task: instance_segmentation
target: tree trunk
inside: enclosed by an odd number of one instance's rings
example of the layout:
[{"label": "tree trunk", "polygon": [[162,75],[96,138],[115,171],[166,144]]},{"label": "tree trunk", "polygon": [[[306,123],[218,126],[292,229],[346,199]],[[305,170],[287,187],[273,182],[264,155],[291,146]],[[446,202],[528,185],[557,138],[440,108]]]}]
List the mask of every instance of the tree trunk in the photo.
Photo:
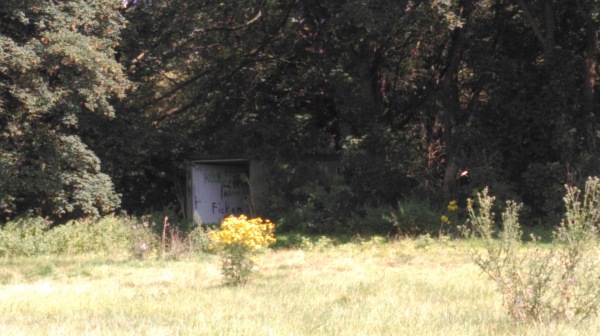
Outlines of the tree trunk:
[{"label": "tree trunk", "polygon": [[555,24],[554,11],[550,0],[543,0],[544,14],[544,32],[543,34],[525,1],[523,0],[517,0],[520,7],[523,12],[528,24],[529,24],[539,42],[540,42],[543,48],[544,67],[551,72],[554,61],[555,37]]},{"label": "tree trunk", "polygon": [[460,162],[460,147],[462,134],[460,123],[465,119],[463,115],[466,113],[461,106],[459,98],[458,77],[458,73],[463,55],[466,39],[466,30],[467,22],[471,12],[472,6],[472,1],[466,0],[459,3],[460,16],[464,23],[462,27],[456,27],[452,33],[448,57],[448,61],[446,69],[440,81],[439,100],[440,106],[442,110],[442,120],[444,131],[443,137],[445,148],[445,154],[446,162],[442,185],[445,198],[449,199],[453,197],[456,190],[456,178]]},{"label": "tree trunk", "polygon": [[595,84],[597,77],[597,73],[596,69],[597,65],[598,43],[598,29],[592,17],[592,7],[587,3],[582,3],[582,1],[578,0],[577,5],[585,24],[585,40],[586,46],[584,56],[583,79],[582,87],[583,95],[583,111],[584,115],[582,119],[586,129],[586,136],[588,141],[588,145],[594,147],[596,117],[595,119]]},{"label": "tree trunk", "polygon": [[550,2],[550,0],[544,0],[544,16],[545,34],[545,38],[542,43],[543,43],[544,53],[544,66],[547,71],[553,71],[554,61],[555,37],[555,24],[554,11]]}]

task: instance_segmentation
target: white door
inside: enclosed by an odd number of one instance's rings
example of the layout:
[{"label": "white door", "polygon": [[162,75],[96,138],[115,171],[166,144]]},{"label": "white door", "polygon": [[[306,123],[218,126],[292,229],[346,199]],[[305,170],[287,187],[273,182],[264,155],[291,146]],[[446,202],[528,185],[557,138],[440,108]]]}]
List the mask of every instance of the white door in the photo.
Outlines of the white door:
[{"label": "white door", "polygon": [[232,215],[249,214],[248,200],[249,196],[249,191],[247,180],[243,175],[247,175],[247,167],[243,165],[198,164],[195,164],[192,170],[193,192],[193,199],[192,199],[194,215],[199,215],[203,223],[208,224],[220,223],[227,216]]}]

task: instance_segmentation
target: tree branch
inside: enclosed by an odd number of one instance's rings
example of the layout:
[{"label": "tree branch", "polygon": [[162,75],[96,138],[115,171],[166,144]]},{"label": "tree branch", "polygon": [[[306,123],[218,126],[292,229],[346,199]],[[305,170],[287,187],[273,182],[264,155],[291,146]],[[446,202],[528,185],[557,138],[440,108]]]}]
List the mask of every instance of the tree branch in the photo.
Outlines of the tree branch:
[{"label": "tree branch", "polygon": [[525,3],[524,0],[517,0],[517,1],[523,12],[525,16],[527,21],[531,27],[538,40],[539,40],[542,45],[545,45],[546,41],[541,31],[531,13],[529,9]]},{"label": "tree branch", "polygon": [[247,27],[259,20],[262,15],[262,11],[260,9],[259,11],[255,17],[244,23],[233,27],[225,27],[227,26],[218,27],[206,28],[208,29],[201,28],[194,30],[194,34],[195,33],[201,32],[199,33],[214,31],[233,31],[242,29]]}]

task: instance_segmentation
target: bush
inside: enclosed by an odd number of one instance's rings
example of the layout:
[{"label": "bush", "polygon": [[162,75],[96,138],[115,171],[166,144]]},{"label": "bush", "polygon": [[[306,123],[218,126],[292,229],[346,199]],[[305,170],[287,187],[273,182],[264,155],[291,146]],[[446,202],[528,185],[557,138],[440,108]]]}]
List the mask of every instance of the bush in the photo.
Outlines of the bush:
[{"label": "bush", "polygon": [[440,216],[438,212],[433,210],[430,205],[421,201],[408,200],[398,202],[397,209],[389,214],[387,218],[397,230],[399,236],[407,235],[414,236],[426,234],[438,233],[440,229]]},{"label": "bush", "polygon": [[52,254],[70,254],[94,253],[117,254],[125,254],[129,252],[130,238],[130,230],[129,225],[132,224],[130,219],[120,217],[108,216],[100,219],[91,219],[75,221],[71,221],[63,225],[58,226],[49,231],[46,235],[46,240],[50,248],[48,252]]},{"label": "bush", "polygon": [[211,229],[206,228],[200,225],[194,229],[190,232],[188,237],[189,241],[190,251],[196,253],[214,253],[212,242],[209,237],[209,232],[211,232]]},{"label": "bush", "polygon": [[147,215],[137,220],[130,218],[122,219],[128,223],[127,227],[128,229],[127,235],[128,241],[128,252],[138,259],[145,259],[152,255],[156,255],[159,248],[159,237],[157,233],[158,229],[158,225],[156,222],[148,220]]},{"label": "bush", "polygon": [[517,320],[532,319],[540,321],[546,321],[558,319],[584,319],[599,311],[600,303],[600,262],[598,254],[598,224],[600,220],[600,178],[591,178],[587,181],[582,200],[580,190],[575,187],[568,187],[564,200],[566,207],[565,217],[554,233],[554,242],[548,250],[539,248],[522,250],[522,233],[518,219],[518,215],[521,205],[511,201],[506,202],[506,208],[502,215],[502,227],[498,230],[491,209],[495,198],[488,195],[487,188],[477,195],[476,208],[472,201],[468,203],[469,226],[464,228],[464,236],[481,238],[484,243],[485,253],[472,251],[471,255],[474,261],[496,284],[503,297],[503,301],[511,317]]},{"label": "bush", "polygon": [[391,219],[391,215],[394,211],[393,207],[386,205],[376,207],[368,205],[364,205],[351,213],[347,223],[349,229],[352,234],[370,235],[375,234],[394,235],[397,231],[393,221]]},{"label": "bush", "polygon": [[52,222],[46,219],[38,217],[21,218],[7,223],[0,229],[0,256],[9,257],[44,255],[70,255],[88,253],[123,254],[135,253],[136,249],[144,242],[149,247],[156,246],[156,236],[141,223],[132,218],[124,217],[107,216],[99,219],[86,219],[70,221],[64,224],[52,227]]},{"label": "bush", "polygon": [[8,257],[21,256],[30,256],[44,254],[48,252],[48,247],[46,244],[45,234],[52,224],[49,220],[39,217],[27,218],[23,217],[7,223],[0,229],[0,256]]},{"label": "bush", "polygon": [[89,253],[131,255],[137,258],[144,259],[152,256],[173,259],[190,252],[214,253],[209,250],[210,241],[207,235],[207,230],[200,225],[191,230],[191,224],[184,222],[178,222],[171,224],[168,219],[160,223],[155,215],[150,215],[139,218],[124,216],[107,216],[100,218],[75,220],[53,227],[51,221],[40,217],[23,217],[7,223],[0,228],[0,257],[10,257],[44,255],[71,255]]},{"label": "bush", "polygon": [[243,215],[238,216],[240,217],[230,216],[224,219],[220,226],[220,230],[209,232],[209,236],[221,256],[222,262],[222,270],[225,284],[230,285],[239,285],[247,282],[251,273],[252,269],[256,262],[254,255],[271,244],[275,242],[274,233],[274,224],[267,220],[264,221],[260,218],[249,219]]},{"label": "bush", "polygon": [[560,223],[561,216],[560,215],[563,210],[562,196],[564,195],[564,189],[563,187],[565,183],[566,171],[562,164],[555,162],[550,163],[542,164],[533,163],[529,165],[527,169],[522,175],[522,189],[521,193],[524,201],[530,207],[531,212],[529,220],[536,224],[534,220],[542,221],[546,223],[550,223],[550,228]]},{"label": "bush", "polygon": [[349,229],[347,225],[347,214],[353,207],[352,194],[348,186],[338,180],[332,187],[327,187],[320,185],[307,185],[294,189],[291,194],[291,209],[285,209],[283,216],[279,221],[281,229],[288,232],[293,231],[299,231],[311,234],[331,234],[348,233]]}]

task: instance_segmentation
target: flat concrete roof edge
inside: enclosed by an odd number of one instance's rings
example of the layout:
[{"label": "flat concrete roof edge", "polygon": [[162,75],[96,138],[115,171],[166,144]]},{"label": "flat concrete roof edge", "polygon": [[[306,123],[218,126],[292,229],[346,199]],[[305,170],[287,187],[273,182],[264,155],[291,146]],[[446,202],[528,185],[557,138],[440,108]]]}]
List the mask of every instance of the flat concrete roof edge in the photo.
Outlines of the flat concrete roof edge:
[{"label": "flat concrete roof edge", "polygon": [[193,154],[188,156],[186,161],[193,162],[242,162],[251,160],[245,155],[239,154]]},{"label": "flat concrete roof edge", "polygon": [[194,163],[221,163],[240,162],[248,162],[251,160],[247,159],[195,159],[193,160],[189,160],[189,162]]}]

